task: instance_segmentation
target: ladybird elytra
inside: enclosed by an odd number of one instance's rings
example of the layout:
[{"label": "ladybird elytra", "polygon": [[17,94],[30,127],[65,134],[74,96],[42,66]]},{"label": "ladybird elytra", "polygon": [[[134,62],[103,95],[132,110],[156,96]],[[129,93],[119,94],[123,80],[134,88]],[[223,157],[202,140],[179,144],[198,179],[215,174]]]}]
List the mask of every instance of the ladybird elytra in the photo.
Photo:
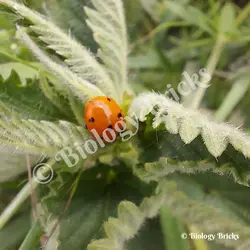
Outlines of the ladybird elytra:
[{"label": "ladybird elytra", "polygon": [[[100,137],[103,141],[103,133],[107,133],[106,134],[109,138],[113,137],[111,136],[118,133],[114,130],[115,124],[119,121],[123,120],[124,116],[122,111],[120,107],[115,101],[113,98],[105,96],[97,96],[87,101],[85,108],[84,116],[86,127],[90,132],[92,136],[97,133]],[[91,132],[93,129],[97,132],[95,133]],[[111,131],[112,129],[114,133]]]}]

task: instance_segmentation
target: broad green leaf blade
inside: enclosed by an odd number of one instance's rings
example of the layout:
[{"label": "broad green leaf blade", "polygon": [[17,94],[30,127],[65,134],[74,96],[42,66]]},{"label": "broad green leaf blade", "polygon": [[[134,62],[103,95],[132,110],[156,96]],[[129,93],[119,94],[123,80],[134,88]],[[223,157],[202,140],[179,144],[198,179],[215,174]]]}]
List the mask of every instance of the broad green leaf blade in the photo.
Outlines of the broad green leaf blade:
[{"label": "broad green leaf blade", "polygon": [[223,8],[221,14],[219,22],[218,31],[223,34],[223,33],[227,33],[234,30],[235,28],[235,8],[233,4],[231,3],[226,3]]},{"label": "broad green leaf blade", "polygon": [[54,1],[46,1],[48,13],[52,20],[66,33],[70,32],[70,36],[74,37],[88,48],[95,53],[97,49],[97,44],[95,43],[91,29],[87,26],[86,21],[87,16],[83,12],[83,6],[91,6],[90,1],[86,0],[77,0],[73,1],[67,0],[58,0]]},{"label": "broad green leaf blade", "polygon": [[215,208],[222,211],[224,215],[230,218],[240,222],[248,224],[249,222],[249,202],[244,200],[244,196],[249,194],[249,188],[235,183],[230,179],[225,176],[218,176],[213,173],[202,174],[192,175],[190,176],[186,174],[175,174],[166,178],[166,180],[171,181],[175,181],[178,187],[178,189],[186,194],[190,200],[198,201],[204,204]]},{"label": "broad green leaf blade", "polygon": [[22,84],[25,85],[27,79],[34,79],[38,77],[38,71],[33,68],[30,67],[20,63],[12,62],[9,62],[5,63],[1,63],[0,66],[0,74],[3,78],[4,81],[8,79],[14,69],[16,72],[19,76]]},{"label": "broad green leaf blade", "polygon": [[20,247],[19,250],[35,249],[36,247],[40,245],[40,238],[42,234],[42,228],[39,220],[35,221],[30,229],[30,230],[27,235]]},{"label": "broad green leaf blade", "polygon": [[78,99],[73,97],[75,96],[72,95],[70,96],[69,97],[70,106],[74,114],[79,125],[84,126],[85,126],[84,113],[85,107],[84,103],[83,103]]},{"label": "broad green leaf blade", "polygon": [[[214,174],[210,173],[203,174],[199,174],[190,176],[185,174],[183,175],[175,174],[172,176],[167,178],[168,181],[174,180],[177,184],[179,190],[187,195],[189,199],[203,203],[204,205],[211,206],[221,211],[223,215],[229,218],[239,222],[243,224],[249,225],[250,219],[250,206],[249,202],[246,198],[249,194],[249,188],[245,187],[233,182],[229,178],[222,176],[218,176]],[[239,248],[240,250],[240,243]]]},{"label": "broad green leaf blade", "polygon": [[22,40],[28,47],[37,58],[53,73],[60,79],[62,84],[64,84],[65,87],[70,89],[74,95],[81,99],[83,101],[86,95],[89,98],[100,95],[101,96],[105,94],[96,86],[92,84],[88,81],[83,79],[76,75],[68,68],[62,65],[55,62],[39,48],[24,30],[24,29],[18,26],[17,28]]},{"label": "broad green leaf blade", "polygon": [[[18,176],[19,175],[27,171],[27,162],[26,157],[23,153],[17,152],[12,148],[6,146],[2,144],[1,139],[0,140],[0,156],[1,160],[0,169],[0,183],[3,183],[7,181],[12,180]],[[31,156],[30,158],[32,165],[33,165],[40,162],[41,158],[37,156]]]},{"label": "broad green leaf blade", "polygon": [[202,11],[197,8],[190,6],[184,7],[183,4],[180,3],[176,1],[167,1],[166,4],[167,8],[171,11],[178,15],[183,19],[198,27],[202,30],[207,32],[212,35],[214,33],[210,26],[210,22],[209,17],[206,16]]},{"label": "broad green leaf blade", "polygon": [[197,162],[193,161],[180,161],[169,158],[164,157],[160,157],[159,161],[153,162],[146,162],[142,168],[137,166],[134,167],[134,173],[144,181],[148,182],[153,181],[159,181],[163,178],[174,173],[180,173],[195,174],[201,172],[213,171],[217,172],[216,171],[220,174],[226,174],[227,172],[225,173],[221,170],[216,169],[216,166],[214,163],[203,161]]},{"label": "broad green leaf blade", "polygon": [[130,250],[143,250],[147,249],[149,250],[153,249],[157,246],[158,249],[164,249],[164,245],[163,241],[164,241],[162,234],[162,229],[160,225],[160,221],[158,217],[157,217],[150,220],[145,221],[145,222],[142,228],[140,229],[135,238],[134,238],[127,243],[127,248]]},{"label": "broad green leaf blade", "polygon": [[93,32],[94,38],[99,45],[100,49],[98,53],[100,57],[105,65],[116,87],[116,91],[118,92],[120,99],[122,99],[123,93],[127,88],[127,57],[128,51],[126,26],[124,9],[122,0],[109,0],[105,1],[99,0],[92,0],[93,5],[95,8],[95,10],[86,7],[85,10],[88,17],[87,23]]},{"label": "broad green leaf blade", "polygon": [[[117,219],[111,218],[104,224],[106,225],[105,230],[107,237],[103,239],[91,242],[88,247],[89,250],[117,249],[123,249],[126,242],[130,240],[138,231],[142,226],[144,221],[148,218],[154,218],[158,213],[160,209],[165,203],[173,213],[185,222],[196,226],[196,228],[200,230],[200,232],[213,234],[217,236],[217,233],[225,234],[229,232],[233,232],[241,237],[236,240],[230,241],[217,237],[213,239],[218,243],[236,249],[247,249],[243,247],[249,247],[249,237],[250,231],[247,225],[225,215],[219,210],[205,204],[201,202],[188,199],[184,192],[178,189],[175,182],[165,180],[158,185],[156,195],[149,198],[145,198],[139,206],[137,206],[130,202],[120,202],[118,209],[118,214]],[[211,226],[211,218],[215,219],[214,222]],[[188,233],[186,237],[190,237]]]},{"label": "broad green leaf blade", "polygon": [[1,249],[1,250],[18,249],[19,246],[27,233],[28,233],[30,224],[30,216],[29,211],[24,211],[26,212],[20,215],[8,224],[5,228],[0,231]]},{"label": "broad green leaf blade", "polygon": [[[76,121],[72,119],[73,115],[69,107],[69,111],[66,115],[62,112],[48,100],[38,87],[39,81],[37,80],[28,79],[25,86],[22,85],[18,74],[14,71],[12,71],[8,79],[5,81],[0,80],[0,96],[1,100],[0,108],[1,118],[0,124],[2,120],[6,121],[6,110],[10,119],[15,119],[18,113],[18,117],[23,119],[46,120],[54,121],[59,119]],[[27,163],[25,154],[16,150],[18,147],[9,147],[8,139],[1,136],[1,142],[0,153],[1,157],[0,176],[0,183],[16,178],[19,175],[27,171]],[[39,155],[37,156],[30,155],[32,165],[39,163],[42,158],[38,157],[43,153],[36,151]],[[36,138],[41,138],[35,134],[31,134]],[[18,129],[17,127],[14,133],[18,133]],[[21,146],[22,141],[17,141]],[[3,133],[7,133],[6,129]],[[19,136],[15,139],[18,140]]]},{"label": "broad green leaf blade", "polygon": [[32,29],[39,35],[39,39],[47,44],[49,48],[54,50],[58,54],[64,57],[67,64],[68,64],[72,71],[76,73],[80,77],[84,79],[101,88],[106,95],[111,95],[116,99],[117,97],[114,91],[113,83],[110,78],[105,71],[104,67],[100,65],[91,53],[85,47],[80,44],[74,39],[68,35],[63,32],[45,17],[23,5],[13,1],[9,0],[0,0],[0,5],[10,10],[28,20],[33,24]]},{"label": "broad green leaf blade", "polygon": [[[228,247],[232,247],[234,249],[247,249],[249,246],[248,236],[247,236],[250,232],[249,228],[247,224],[229,216],[223,213],[223,210],[218,209],[213,206],[205,204],[202,202],[192,199],[188,199],[181,188],[175,186],[177,183],[166,180],[161,183],[160,184],[159,190],[165,191],[166,198],[165,202],[169,207],[173,213],[180,218],[185,222],[194,225],[200,232],[206,233],[210,233],[214,234],[218,236],[217,233],[225,234],[229,232],[233,232],[240,237],[236,240],[230,241],[219,238],[221,237],[215,237],[215,242]],[[213,223],[211,226],[211,218],[213,218]]]},{"label": "broad green leaf blade", "polygon": [[28,152],[32,154],[55,156],[59,151],[67,147],[72,147],[73,144],[72,153],[74,148],[83,144],[90,137],[88,132],[83,127],[79,127],[71,123],[64,121],[52,122],[46,121],[26,120],[22,119],[15,113],[9,109],[0,102],[0,108],[4,111],[1,115],[0,124],[0,130],[2,131],[0,135],[0,142],[2,146],[8,146],[14,148],[18,151]]},{"label": "broad green leaf blade", "polygon": [[231,89],[227,95],[224,99],[221,105],[215,114],[215,119],[218,121],[224,121],[232,112],[237,105],[243,98],[246,94],[250,86],[250,81],[248,77],[242,77],[238,79],[237,78],[233,85]]},{"label": "broad green leaf blade", "polygon": [[157,0],[140,0],[142,6],[147,13],[148,11],[148,13],[154,20],[158,22],[160,19],[160,13],[158,13],[157,8]]},{"label": "broad green leaf blade", "polygon": [[73,114],[72,113],[73,109],[71,110],[69,101],[67,98],[68,96],[68,99],[70,95],[69,93],[65,94],[56,87],[60,84],[58,83],[54,84],[42,74],[40,72],[39,76],[40,82],[40,87],[44,94],[50,101],[55,106],[64,114],[67,116],[71,116],[71,118]]},{"label": "broad green leaf blade", "polygon": [[1,147],[1,151],[0,155],[1,159],[0,174],[0,183],[6,182],[7,181],[13,179],[20,174],[26,171],[27,167],[27,163],[24,155],[20,154],[17,154],[13,155],[13,150],[2,149]]},{"label": "broad green leaf blade", "polygon": [[[184,108],[179,104],[167,99],[165,96],[152,93],[145,93],[136,98],[133,102],[130,108],[130,115],[135,114],[142,123],[151,117],[149,114],[154,113],[153,121],[148,120],[148,125],[141,123],[140,132],[141,145],[145,149],[144,160],[146,162],[158,161],[160,156],[174,159],[177,161],[191,161],[199,162],[204,160],[208,163],[212,163],[216,166],[213,171],[217,173],[231,173],[236,181],[245,185],[249,185],[249,181],[250,173],[249,169],[250,159],[250,140],[245,134],[234,128],[225,124],[217,124],[212,122],[198,112]],[[203,168],[201,163],[200,168]]]},{"label": "broad green leaf blade", "polygon": [[169,250],[188,250],[190,249],[190,245],[188,240],[182,239],[184,240],[180,240],[180,235],[186,231],[185,225],[181,222],[179,218],[175,217],[170,210],[167,205],[163,205],[160,210],[160,215],[161,221],[162,231],[164,235],[165,248]]},{"label": "broad green leaf blade", "polygon": [[[151,187],[145,185],[136,178],[122,165],[117,168],[111,168],[104,165],[100,165],[84,172],[81,177],[75,193],[68,209],[60,221],[59,226],[60,231],[58,239],[62,250],[67,249],[86,249],[87,245],[94,239],[99,239],[104,236],[104,230],[110,230],[111,235],[117,231],[110,228],[108,224],[102,225],[110,216],[115,216],[117,212],[117,204],[125,199],[139,204],[144,195],[151,194]],[[52,218],[58,218],[66,204],[70,195],[71,191],[73,177],[60,172],[61,181],[57,178],[47,187],[43,187],[42,191],[46,196],[43,200],[43,204],[47,209]],[[145,225],[145,231],[143,230],[141,237],[132,242],[129,249],[136,250],[150,250],[153,244],[159,249],[163,249],[163,242],[160,233],[160,224],[156,222]],[[127,221],[127,213],[126,206],[120,205],[119,210],[122,220]],[[148,246],[143,243],[144,239],[144,233],[149,234],[151,233],[150,243]],[[138,220],[136,213],[134,219]],[[136,206],[132,204],[132,208],[128,208],[132,209]],[[154,228],[149,227],[154,224]],[[123,202],[127,203],[131,204],[131,202]],[[126,228],[123,229],[127,232]],[[48,193],[48,187],[50,188]]]},{"label": "broad green leaf blade", "polygon": [[[28,84],[24,86],[21,85],[21,81],[19,75],[14,71],[12,71],[9,77],[4,81],[0,79],[0,94],[1,102],[4,102],[11,109],[15,112],[19,113],[19,116],[23,118],[50,120],[63,119],[71,119],[65,115],[55,106],[50,102],[39,88],[39,81],[35,79],[31,79],[27,82]],[[69,116],[72,112],[68,114]]]}]

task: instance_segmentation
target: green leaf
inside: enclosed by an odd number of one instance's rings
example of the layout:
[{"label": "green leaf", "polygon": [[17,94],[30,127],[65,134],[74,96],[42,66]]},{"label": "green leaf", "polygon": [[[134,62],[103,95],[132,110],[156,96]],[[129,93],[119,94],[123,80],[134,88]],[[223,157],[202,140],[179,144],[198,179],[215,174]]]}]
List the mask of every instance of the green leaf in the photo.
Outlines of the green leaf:
[{"label": "green leaf", "polygon": [[[250,231],[246,224],[238,221],[226,215],[221,211],[198,201],[188,199],[188,197],[177,187],[175,182],[164,180],[159,185],[156,191],[156,195],[143,199],[142,203],[138,206],[130,202],[120,202],[118,209],[118,219],[110,218],[106,224],[105,230],[107,237],[103,239],[94,241],[89,244],[88,249],[92,250],[113,249],[124,249],[125,244],[136,234],[147,218],[152,218],[156,216],[163,204],[166,204],[174,214],[186,222],[196,226],[199,231],[207,234],[212,233],[217,236],[217,233],[225,234],[229,232],[233,232],[240,237],[236,240],[229,241],[216,236],[214,240],[220,244],[239,249],[249,245],[248,237],[249,238]],[[211,226],[211,218],[215,219],[214,222]],[[123,211],[119,211],[122,207]],[[186,237],[190,237],[188,233]],[[110,230],[114,228],[117,230]]]},{"label": "green leaf", "polygon": [[95,43],[91,29],[87,26],[86,21],[86,15],[83,11],[83,6],[91,6],[90,2],[86,0],[77,0],[73,1],[67,0],[58,0],[54,1],[46,1],[48,8],[49,15],[56,24],[66,32],[64,33],[71,32],[69,33],[93,52],[95,53],[97,50],[97,44]]},{"label": "green leaf", "polygon": [[[62,31],[51,22],[47,18],[23,5],[10,0],[0,0],[0,5],[23,17],[33,24],[31,28],[38,36],[41,41],[46,43],[48,48],[54,50],[59,55],[63,57],[70,68],[73,72],[69,71],[68,69],[57,64],[45,56],[43,52],[27,37],[23,31],[22,33],[22,37],[27,45],[32,48],[32,52],[36,54],[41,61],[54,73],[56,72],[57,76],[62,77],[61,81],[65,82],[66,81],[68,85],[76,85],[81,89],[86,85],[89,87],[84,90],[88,91],[88,88],[98,90],[97,86],[102,89],[105,94],[112,96],[116,99],[116,91],[115,93],[113,83],[104,68],[87,49],[70,36]],[[72,73],[76,73],[76,75]]]},{"label": "green leaf", "polygon": [[223,33],[227,33],[234,30],[235,28],[235,10],[234,5],[230,3],[226,3],[223,8],[221,14],[219,22],[219,27],[218,25],[219,32]]},{"label": "green leaf", "polygon": [[[136,98],[131,105],[129,113],[136,115],[142,123],[147,119],[149,114],[153,113],[153,125],[149,125],[156,130],[147,130],[146,124],[141,124],[139,136],[141,140],[141,146],[146,150],[142,157],[142,162],[149,162],[158,161],[161,156],[178,162],[172,162],[172,169],[177,170],[183,167],[185,172],[185,165],[184,161],[189,161],[192,167],[197,167],[192,162],[206,161],[198,165],[202,170],[204,163],[212,163],[215,167],[212,166],[213,171],[219,174],[225,174],[230,173],[233,177],[235,181],[244,185],[249,185],[249,181],[250,173],[249,169],[250,159],[250,139],[243,133],[232,127],[225,124],[217,124],[208,120],[209,119],[195,111],[184,108],[179,104],[165,97],[165,96],[152,93],[144,93]],[[162,176],[166,175],[163,167],[159,172]],[[187,168],[187,172],[193,169]],[[186,167],[190,167],[189,162]],[[198,170],[194,168],[194,173]],[[155,174],[152,171],[152,176]],[[166,172],[168,170],[166,165]]]},{"label": "green leaf", "polygon": [[65,90],[64,91],[58,88],[57,87],[58,83],[56,84],[53,83],[48,79],[40,73],[39,75],[40,77],[40,87],[44,94],[52,104],[60,110],[65,116],[72,117],[73,113],[70,107],[70,101],[66,98],[71,94],[64,94]]},{"label": "green leaf", "polygon": [[190,198],[204,202],[204,203],[212,205],[224,211],[225,214],[240,221],[244,221],[246,223],[250,223],[250,205],[249,201],[244,198],[249,195],[249,188],[243,186],[236,183],[232,182],[231,178],[228,178],[224,176],[218,176],[212,173],[201,174],[202,173],[189,177],[185,175],[183,176],[173,177],[174,180],[179,180],[177,182],[179,186]]},{"label": "green leaf", "polygon": [[[60,232],[58,238],[60,245],[60,249],[85,249],[92,239],[98,239],[104,236],[104,230],[109,230],[110,234],[116,233],[116,229],[107,225],[102,223],[111,216],[115,216],[117,212],[117,204],[126,199],[134,202],[138,204],[144,196],[151,193],[151,185],[147,186],[134,177],[122,164],[115,168],[108,167],[104,165],[99,165],[94,168],[88,170],[83,173],[81,177],[75,194],[68,209],[60,221],[59,226]],[[58,218],[64,209],[70,194],[70,189],[75,177],[66,173],[59,173],[62,181],[58,180],[59,177],[40,191],[47,196],[43,200],[43,204],[46,208],[48,216],[50,214],[52,218]],[[159,223],[149,223],[143,232],[147,233],[151,232],[150,244],[154,244],[158,249],[162,249],[162,240],[159,234],[160,227]],[[119,213],[123,222],[130,218],[134,220],[138,220],[137,215],[137,208],[134,212],[135,205],[127,206],[119,205]],[[143,244],[144,239],[143,234],[140,240],[133,241],[130,249],[135,249],[140,250],[145,249],[150,250],[152,248]],[[129,211],[132,211],[132,217],[128,217]],[[154,225],[154,228],[150,228],[150,225]],[[52,186],[55,192],[50,189]],[[125,227],[123,232],[127,231]]]},{"label": "green leaf", "polygon": [[79,99],[73,97],[75,96],[72,95],[70,96],[69,97],[70,106],[74,114],[79,125],[80,125],[84,126],[85,124],[84,116],[83,116],[85,108],[84,102],[83,104]]},{"label": "green leaf", "polygon": [[1,250],[18,249],[19,244],[20,244],[27,233],[29,231],[30,217],[29,211],[26,211],[26,212],[20,215],[9,223],[7,226],[0,231]]},{"label": "green leaf", "polygon": [[[223,215],[229,218],[239,222],[243,224],[249,225],[250,219],[250,206],[249,202],[246,198],[249,194],[249,188],[240,185],[235,183],[230,179],[224,176],[218,176],[212,173],[203,173],[190,176],[186,175],[182,175],[176,174],[172,176],[167,178],[168,181],[174,180],[177,184],[179,190],[187,195],[190,200],[198,201],[202,203],[207,206],[211,206],[221,211]],[[220,246],[214,249],[225,249]],[[240,244],[236,247],[240,247],[241,242]],[[238,235],[242,236],[241,234]]]},{"label": "green leaf", "polygon": [[160,210],[160,214],[162,230],[164,235],[165,243],[165,248],[169,250],[189,250],[189,241],[187,240],[180,240],[180,236],[184,231],[185,233],[186,229],[184,225],[180,220],[180,219],[174,216],[168,207],[169,206],[163,205]]},{"label": "green leaf", "polygon": [[167,177],[167,181],[175,181],[179,190],[183,192],[187,195],[190,200],[199,201],[205,205],[213,207],[219,210],[223,211],[224,215],[233,219],[240,222],[249,223],[249,203],[244,201],[244,195],[248,195],[249,191],[248,188],[233,182],[232,180],[224,176],[218,176],[212,173],[208,173],[204,174],[200,173],[195,175],[189,176],[185,174],[181,175],[177,174]]},{"label": "green leaf", "polygon": [[17,26],[18,32],[22,40],[28,47],[32,52],[47,68],[49,70],[57,76],[61,81],[65,88],[67,88],[72,91],[76,97],[80,98],[83,101],[86,97],[90,98],[99,95],[101,96],[105,94],[97,87],[97,86],[73,73],[69,68],[65,67],[65,66],[55,62],[38,47],[37,45],[24,30],[24,28],[19,28],[21,27]]},{"label": "green leaf", "polygon": [[141,4],[144,9],[155,21],[159,21],[160,19],[160,14],[158,10],[157,12],[157,0],[141,0]]},{"label": "green leaf", "polygon": [[15,15],[8,14],[4,13],[3,14],[1,10],[0,14],[1,12],[0,21],[0,27],[3,29],[9,29],[14,28],[14,26],[12,22],[14,21],[16,17],[15,16]]},{"label": "green leaf", "polygon": [[243,98],[246,94],[249,89],[250,85],[250,82],[248,77],[240,77],[236,79],[231,89],[228,93],[226,97],[224,99],[221,105],[215,114],[215,119],[218,121],[224,121],[231,113],[237,105]]},{"label": "green leaf", "polygon": [[81,146],[90,136],[88,132],[83,127],[79,127],[71,123],[64,121],[52,122],[46,121],[26,120],[19,117],[17,113],[10,109],[0,102],[0,107],[2,111],[1,115],[0,124],[0,129],[3,131],[0,135],[0,139],[1,145],[13,148],[19,151],[23,151],[31,153],[29,154],[47,155],[54,156],[61,150],[65,148],[74,146],[73,151],[77,146]]},{"label": "green leaf", "polygon": [[[12,180],[23,173],[27,171],[27,163],[26,156],[22,153],[17,152],[13,149],[8,147],[4,147],[0,140],[1,147],[0,152],[1,163],[0,166],[0,183],[3,183],[7,181]],[[31,163],[32,165],[38,162],[39,162],[39,157],[37,156],[31,156]]]},{"label": "green leaf", "polygon": [[139,166],[134,167],[134,173],[144,181],[148,182],[153,181],[158,181],[167,176],[177,172],[182,173],[195,174],[201,172],[214,171],[219,173],[220,174],[225,174],[225,173],[216,169],[216,165],[210,162],[204,161],[197,162],[193,161],[180,161],[165,157],[161,157],[158,161],[145,163],[143,167],[139,167]]},{"label": "green leaf", "polygon": [[25,85],[28,78],[33,79],[37,78],[38,77],[38,73],[37,70],[34,69],[21,63],[9,62],[10,63],[6,63],[0,64],[0,75],[3,77],[4,81],[8,79],[10,76],[13,69],[19,76],[22,84]]},{"label": "green leaf", "polygon": [[56,120],[57,118],[68,119],[51,103],[41,91],[38,85],[38,80],[33,80],[29,79],[26,86],[22,86],[22,84],[19,75],[14,71],[12,70],[9,78],[4,81],[0,79],[0,92],[1,102],[3,102],[16,112],[18,112],[21,117],[26,118],[37,119],[52,120]]},{"label": "green leaf", "polygon": [[99,44],[100,48],[98,54],[101,59],[105,65],[108,72],[114,84],[120,100],[122,99],[124,91],[128,90],[127,81],[127,56],[128,52],[127,35],[124,9],[122,0],[110,0],[106,1],[98,0],[92,0],[92,3],[96,10],[86,7],[84,8],[88,18],[87,22],[88,26],[92,29],[95,41]]},{"label": "green leaf", "polygon": [[[247,224],[227,214],[225,214],[223,209],[219,209],[205,203],[203,201],[201,202],[196,199],[190,199],[186,196],[185,191],[185,187],[180,188],[179,185],[175,186],[176,182],[172,183],[168,180],[166,180],[161,183],[160,182],[159,191],[163,189],[166,193],[166,198],[165,202],[169,207],[173,213],[175,215],[182,219],[185,222],[194,225],[200,232],[207,233],[212,233],[217,236],[217,233],[225,233],[233,232],[239,236],[238,240],[229,241],[215,236],[215,241],[218,243],[228,247],[232,247],[234,249],[244,249],[249,246],[248,235],[250,233],[249,228]],[[213,223],[211,226],[211,218],[213,218]]]},{"label": "green leaf", "polygon": [[39,220],[36,220],[33,224],[31,228],[23,242],[20,247],[19,250],[23,250],[34,249],[40,244],[40,239],[42,232],[42,228]]},{"label": "green leaf", "polygon": [[178,15],[183,19],[192,24],[199,27],[202,30],[208,32],[208,33],[213,35],[213,31],[210,26],[210,22],[209,17],[205,16],[207,15],[197,8],[190,6],[184,7],[183,4],[180,3],[176,1],[167,1],[166,5],[169,9],[171,11]]},{"label": "green leaf", "polygon": [[143,226],[135,237],[127,243],[127,248],[130,250],[135,250],[154,249],[157,244],[157,249],[164,249],[164,245],[163,241],[164,241],[162,234],[162,229],[160,225],[160,221],[158,217],[145,221]]}]

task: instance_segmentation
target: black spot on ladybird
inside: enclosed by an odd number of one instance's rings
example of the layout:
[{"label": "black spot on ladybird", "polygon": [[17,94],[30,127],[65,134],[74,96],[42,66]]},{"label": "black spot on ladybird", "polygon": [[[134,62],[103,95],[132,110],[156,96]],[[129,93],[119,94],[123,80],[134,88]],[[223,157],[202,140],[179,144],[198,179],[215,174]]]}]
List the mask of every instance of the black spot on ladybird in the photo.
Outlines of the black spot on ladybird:
[{"label": "black spot on ladybird", "polygon": [[93,123],[95,120],[92,116],[89,120],[89,122]]},{"label": "black spot on ladybird", "polygon": [[122,113],[119,113],[118,116],[118,118],[121,118],[122,117]]},{"label": "black spot on ladybird", "polygon": [[107,98],[108,101],[111,101],[111,98]]}]

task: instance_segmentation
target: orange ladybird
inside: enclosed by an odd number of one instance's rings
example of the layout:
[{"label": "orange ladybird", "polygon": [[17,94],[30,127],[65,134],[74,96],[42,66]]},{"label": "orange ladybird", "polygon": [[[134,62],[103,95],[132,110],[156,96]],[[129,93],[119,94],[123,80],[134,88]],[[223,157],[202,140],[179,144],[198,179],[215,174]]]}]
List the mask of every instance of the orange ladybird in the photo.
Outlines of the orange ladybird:
[{"label": "orange ladybird", "polygon": [[118,133],[117,132],[114,128],[116,123],[121,120],[123,120],[124,116],[121,109],[117,103],[111,98],[106,96],[98,96],[92,99],[91,99],[86,103],[84,116],[85,118],[86,127],[94,137],[95,137],[94,133],[90,131],[92,130],[93,128],[103,141],[105,141],[103,137],[104,131],[106,131],[107,136],[111,139],[111,135],[107,129],[112,129],[116,135]]}]

